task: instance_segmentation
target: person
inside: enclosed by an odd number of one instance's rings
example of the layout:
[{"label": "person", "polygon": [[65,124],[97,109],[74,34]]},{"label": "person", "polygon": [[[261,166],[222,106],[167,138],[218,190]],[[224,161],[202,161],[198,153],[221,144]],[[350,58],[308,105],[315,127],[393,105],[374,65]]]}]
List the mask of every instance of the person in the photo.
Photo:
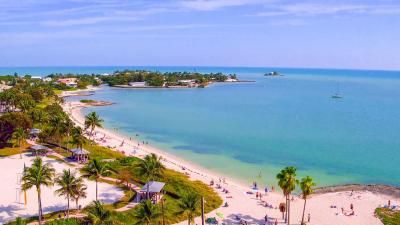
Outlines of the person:
[{"label": "person", "polygon": [[309,212],[308,215],[308,220],[306,221],[310,222],[311,217]]},{"label": "person", "polygon": [[391,205],[391,201],[389,199],[388,201],[388,207],[392,206]]},{"label": "person", "polygon": [[259,196],[257,191],[256,194],[256,199],[258,199],[258,195]]},{"label": "person", "polygon": [[268,187],[265,187],[265,194],[269,193],[268,192]]},{"label": "person", "polygon": [[350,207],[350,208],[353,212],[353,204],[351,202]]},{"label": "person", "polygon": [[278,221],[279,220],[275,219],[275,225],[278,225]]},{"label": "person", "polygon": [[264,218],[265,219],[265,223],[268,223],[268,215],[266,214]]}]

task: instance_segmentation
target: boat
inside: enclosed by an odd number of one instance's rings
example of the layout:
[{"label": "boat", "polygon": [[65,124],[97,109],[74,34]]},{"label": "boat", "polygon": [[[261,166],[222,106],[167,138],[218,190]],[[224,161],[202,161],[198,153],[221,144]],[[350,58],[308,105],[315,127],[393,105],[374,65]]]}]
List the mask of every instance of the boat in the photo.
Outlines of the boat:
[{"label": "boat", "polygon": [[342,97],[344,96],[340,95],[339,90],[339,86],[337,86],[337,92],[336,90],[335,94],[332,95],[331,98],[338,99],[344,98]]},{"label": "boat", "polygon": [[331,97],[335,99],[339,99],[344,98],[342,96],[337,93],[335,93],[335,94],[331,96]]}]

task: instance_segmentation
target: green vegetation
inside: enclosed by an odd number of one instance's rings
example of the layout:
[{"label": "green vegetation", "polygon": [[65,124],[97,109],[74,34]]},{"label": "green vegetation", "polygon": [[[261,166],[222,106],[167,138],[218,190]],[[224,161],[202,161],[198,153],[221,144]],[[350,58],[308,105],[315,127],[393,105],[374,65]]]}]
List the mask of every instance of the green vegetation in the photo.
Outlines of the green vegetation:
[{"label": "green vegetation", "polygon": [[378,217],[382,222],[385,225],[396,225],[400,224],[400,211],[396,211],[386,208],[377,208],[375,211],[375,212]]},{"label": "green vegetation", "polygon": [[0,149],[0,157],[5,157],[18,154],[21,154],[27,151],[30,146],[29,144],[25,144],[20,147],[8,147]]},{"label": "green vegetation", "polygon": [[301,223],[302,225],[306,223],[304,223],[304,218],[306,206],[307,197],[311,195],[314,192],[313,187],[317,185],[313,182],[313,179],[309,176],[305,176],[307,177],[302,178],[300,182],[300,186],[302,194],[302,198],[304,199],[304,204],[302,216],[302,221]]},{"label": "green vegetation", "polygon": [[98,199],[98,180],[102,177],[111,175],[111,170],[108,164],[101,161],[97,159],[93,159],[82,169],[83,177],[94,179],[96,183],[96,202]]},{"label": "green vegetation", "polygon": [[70,205],[70,198],[75,198],[77,202],[79,198],[83,197],[83,195],[86,196],[86,193],[82,194],[81,190],[86,190],[86,186],[83,181],[82,177],[77,177],[75,173],[71,172],[69,168],[68,170],[63,170],[62,174],[55,179],[55,182],[60,188],[55,191],[55,192],[59,197],[63,196],[66,198],[67,202],[67,218],[69,217]]},{"label": "green vegetation", "polygon": [[96,101],[94,100],[87,99],[84,99],[80,100],[80,102],[85,103],[92,103]]},{"label": "green vegetation", "polygon": [[52,186],[53,184],[53,179],[55,171],[49,164],[43,164],[43,160],[39,157],[34,160],[34,161],[31,167],[25,169],[24,172],[22,179],[23,182],[22,187],[23,190],[28,190],[34,187],[36,188],[38,199],[38,214],[39,224],[41,224],[43,212],[42,210],[41,189],[42,186]]},{"label": "green vegetation", "polygon": [[148,71],[140,70],[130,71],[132,70],[126,70],[124,71],[116,71],[113,75],[101,77],[102,81],[112,86],[119,85],[127,85],[131,82],[146,82],[147,85],[150,86],[160,87],[164,85],[167,86],[182,86],[186,85],[180,82],[182,80],[193,80],[195,84],[202,85],[206,85],[210,82],[223,82],[230,78],[236,79],[236,74],[225,75],[221,73],[213,73],[205,74],[194,72],[164,72],[166,73]]},{"label": "green vegetation", "polygon": [[[23,153],[29,147],[24,140],[32,128],[36,128],[40,130],[38,142],[50,147],[56,152],[65,157],[70,157],[70,147],[83,148],[89,152],[90,163],[82,171],[84,176],[99,182],[107,182],[124,190],[125,196],[117,202],[109,205],[99,205],[95,203],[90,207],[82,210],[82,214],[90,215],[85,220],[89,220],[93,223],[103,224],[107,221],[113,221],[113,224],[135,224],[141,221],[139,216],[146,203],[123,212],[116,212],[115,209],[122,207],[134,199],[136,193],[126,187],[131,183],[141,186],[148,181],[155,180],[166,183],[162,204],[155,204],[151,205],[155,213],[150,216],[152,224],[159,219],[156,212],[160,212],[168,225],[199,215],[198,199],[203,196],[205,200],[205,211],[209,212],[222,205],[222,200],[214,190],[207,185],[199,181],[192,181],[184,174],[167,169],[163,166],[159,157],[155,155],[149,155],[143,160],[133,157],[127,157],[122,153],[98,145],[83,136],[84,132],[82,128],[76,127],[60,106],[63,101],[56,94],[65,89],[54,82],[61,75],[53,75],[53,81],[44,81],[14,76],[7,77],[6,82],[14,87],[0,93],[0,111],[5,113],[0,116],[0,157]],[[31,167],[25,169],[22,188],[25,190],[33,188],[37,190],[39,207],[38,216],[18,221],[18,224],[35,221],[39,219],[52,220],[47,224],[84,224],[82,219],[57,219],[62,212],[53,212],[43,216],[40,191],[43,186],[57,185],[57,194],[67,200],[67,214],[69,215],[77,212],[80,199],[86,198],[87,188],[83,183],[81,178],[67,170],[56,176],[52,167],[37,157]],[[101,126],[103,121],[96,113],[91,113],[86,118],[86,130],[92,134],[95,128]],[[95,220],[95,211],[93,211],[96,207],[104,211],[98,215],[102,220]],[[118,179],[118,183],[103,179],[108,176]],[[70,209],[70,201],[74,201],[77,209]],[[65,163],[64,159],[54,156],[49,156]],[[212,79],[223,79],[218,75],[213,75]],[[89,80],[93,78],[97,81],[96,76],[89,76]],[[110,220],[103,218],[106,213]],[[189,200],[196,200],[193,205]],[[197,196],[191,199],[187,196]],[[10,223],[15,225],[17,221]],[[179,79],[184,78],[182,74]]]},{"label": "green vegetation", "polygon": [[283,191],[286,201],[286,206],[285,223],[286,221],[288,225],[290,224],[290,197],[291,193],[295,190],[296,186],[297,183],[298,185],[298,181],[296,178],[296,170],[298,170],[294,167],[286,167],[277,174],[278,184],[279,186]]}]

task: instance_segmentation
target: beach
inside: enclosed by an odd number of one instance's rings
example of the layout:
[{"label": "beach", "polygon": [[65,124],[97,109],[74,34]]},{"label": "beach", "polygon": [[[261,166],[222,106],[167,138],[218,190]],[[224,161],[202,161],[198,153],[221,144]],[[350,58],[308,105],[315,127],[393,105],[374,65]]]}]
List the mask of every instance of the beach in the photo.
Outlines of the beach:
[{"label": "beach", "polygon": [[[1,181],[0,190],[0,218],[0,224],[13,220],[17,217],[28,217],[37,216],[38,207],[36,190],[34,187],[26,191],[26,206],[25,203],[24,193],[21,189],[21,178],[24,166],[30,167],[35,157],[30,153],[22,154],[22,160],[19,155],[15,155],[3,158],[0,158],[0,164],[3,168],[0,172]],[[57,185],[46,187],[42,186],[42,196],[43,212],[47,214],[56,211],[66,210],[67,202],[64,196],[59,197],[53,192],[58,189]],[[105,203],[112,203],[121,198],[124,194],[122,190],[110,184],[99,182],[98,186],[99,190],[99,194],[98,198]],[[79,206],[85,207],[95,200],[95,182],[85,179],[85,183],[87,186],[87,197],[79,200]],[[42,157],[44,163],[49,163],[55,170],[56,174],[62,173],[63,169],[70,169],[79,173],[76,168],[70,166],[49,157]],[[71,209],[76,209],[76,204],[71,199],[70,206]]]},{"label": "beach", "polygon": [[[174,155],[169,154],[161,150],[150,145],[116,133],[110,130],[100,128],[96,128],[96,135],[95,139],[98,144],[109,147],[117,151],[125,152],[124,154],[141,158],[150,153],[155,153],[163,158],[163,161],[166,167],[187,174],[192,180],[200,180],[208,185],[212,179],[216,184],[220,184],[221,188],[214,187],[228,207],[223,206],[209,213],[206,217],[214,217],[228,224],[238,224],[237,218],[244,219],[250,224],[258,224],[263,223],[267,214],[268,220],[273,222],[277,219],[279,223],[283,223],[278,207],[280,203],[285,201],[283,195],[275,187],[275,191],[266,193],[265,194],[264,187],[259,187],[259,192],[263,194],[262,200],[254,195],[257,191],[252,189],[250,184],[246,184],[231,179],[225,176],[201,167],[192,162],[188,162]],[[306,221],[310,215],[310,221],[308,224],[328,225],[335,224],[358,224],[369,225],[382,224],[379,219],[375,217],[374,210],[378,207],[385,205],[390,199],[393,205],[400,204],[400,196],[391,196],[379,193],[367,191],[358,191],[345,190],[338,192],[318,194],[313,195],[307,200]],[[83,126],[84,120],[84,116],[81,111],[85,104],[78,102],[68,102],[63,104],[63,108],[77,125]],[[291,224],[300,224],[304,201],[295,195],[291,205]],[[349,215],[351,212],[350,207],[351,203],[354,207],[354,215]],[[265,203],[273,206],[270,208],[265,207]],[[196,223],[200,224],[200,218],[196,218]],[[223,189],[229,190],[229,193],[222,192]],[[180,224],[186,224],[185,221]]]}]

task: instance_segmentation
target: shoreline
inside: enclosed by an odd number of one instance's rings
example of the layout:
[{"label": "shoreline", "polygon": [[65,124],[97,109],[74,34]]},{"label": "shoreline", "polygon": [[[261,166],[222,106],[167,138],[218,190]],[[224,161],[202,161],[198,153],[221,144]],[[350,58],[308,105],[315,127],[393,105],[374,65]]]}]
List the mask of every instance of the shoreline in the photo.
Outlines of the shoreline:
[{"label": "shoreline", "polygon": [[[229,207],[222,206],[205,215],[208,217],[214,217],[218,218],[218,213],[223,213],[226,217],[222,220],[227,224],[233,224],[237,223],[235,216],[240,215],[252,224],[258,224],[263,223],[265,213],[275,221],[276,218],[281,223],[281,214],[276,206],[285,201],[283,196],[280,190],[265,193],[264,197],[268,201],[260,200],[255,197],[255,190],[251,190],[250,185],[231,178],[222,176],[217,172],[211,171],[193,162],[187,161],[177,156],[150,145],[140,143],[140,146],[137,145],[138,141],[133,138],[131,141],[127,136],[105,128],[96,128],[97,135],[94,138],[98,144],[108,147],[116,151],[123,151],[128,156],[133,156],[142,158],[149,153],[154,153],[163,158],[164,165],[168,168],[187,175],[193,180],[198,180],[207,184],[212,180],[216,183],[229,190],[229,195],[212,185],[213,190],[217,192],[224,202],[229,202]],[[313,218],[313,222],[307,224],[330,225],[333,220],[343,225],[361,224],[367,225],[383,224],[374,214],[375,209],[382,206],[390,199],[393,204],[400,203],[400,188],[384,185],[365,185],[359,184],[353,185],[349,184],[345,185],[331,186],[316,188],[315,194],[313,194],[307,202],[306,216],[310,212]],[[85,119],[81,109],[92,106],[86,106],[79,102],[68,102],[61,105],[73,122],[82,127]],[[297,224],[301,216],[303,204],[303,200],[298,196],[293,194],[295,200],[291,203],[292,207],[291,216],[293,222]],[[350,204],[356,205],[356,216],[346,216]],[[106,143],[101,143],[95,139],[106,136]],[[267,208],[263,206],[264,202],[272,204],[275,208]],[[264,186],[256,191],[264,194]],[[344,216],[340,211],[341,207],[346,209]],[[399,192],[390,192],[387,190],[399,190]],[[196,218],[196,223],[201,223],[200,219]],[[178,224],[188,224],[184,221]],[[383,189],[380,187],[388,187],[388,189]],[[352,189],[356,193],[353,195]],[[333,204],[335,208],[331,207]]]}]

